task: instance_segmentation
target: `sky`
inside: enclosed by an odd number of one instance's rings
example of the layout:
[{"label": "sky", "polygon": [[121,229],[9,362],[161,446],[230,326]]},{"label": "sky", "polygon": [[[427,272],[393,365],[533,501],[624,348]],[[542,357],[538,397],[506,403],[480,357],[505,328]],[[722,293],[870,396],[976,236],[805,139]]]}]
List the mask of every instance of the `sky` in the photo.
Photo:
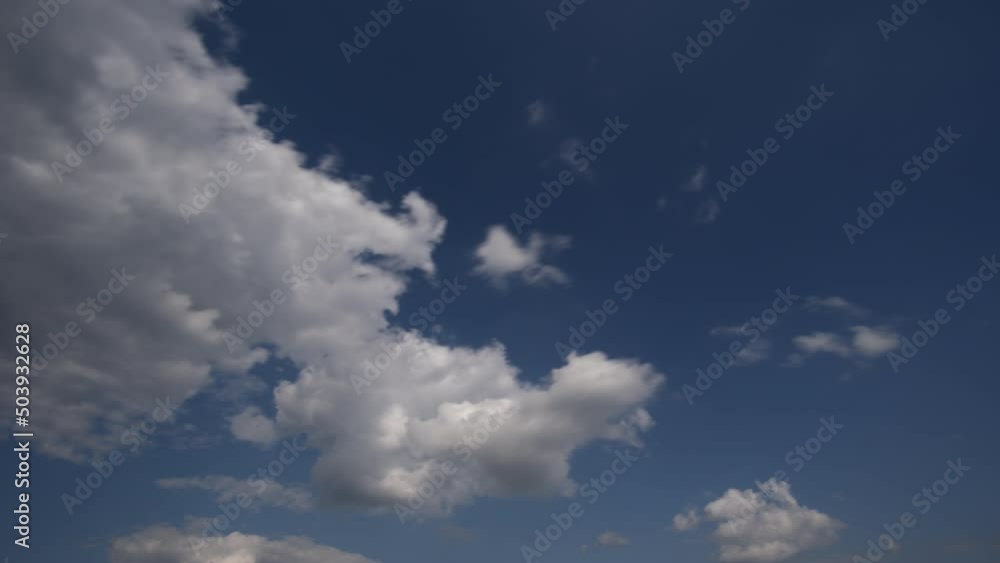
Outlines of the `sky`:
[{"label": "sky", "polygon": [[30,389],[30,414],[6,411],[12,432],[32,432],[28,445],[8,437],[8,561],[144,563],[599,562],[995,562],[1000,559],[997,391],[992,347],[1000,335],[995,140],[996,5],[972,0],[802,2],[749,0],[437,2],[305,2],[16,0],[0,6],[5,33],[0,88],[6,134],[1,137],[0,318],[9,336],[30,335],[30,374],[16,368],[19,342],[0,351],[12,374],[0,387],[11,404]]}]

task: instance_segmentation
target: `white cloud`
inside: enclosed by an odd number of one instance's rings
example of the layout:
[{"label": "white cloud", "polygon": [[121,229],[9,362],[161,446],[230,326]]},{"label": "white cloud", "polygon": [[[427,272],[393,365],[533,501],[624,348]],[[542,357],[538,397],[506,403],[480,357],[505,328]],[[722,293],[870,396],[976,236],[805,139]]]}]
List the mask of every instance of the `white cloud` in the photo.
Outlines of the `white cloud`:
[{"label": "white cloud", "polygon": [[818,332],[813,334],[797,336],[793,338],[793,342],[798,348],[804,352],[813,354],[822,352],[829,353],[844,357],[848,357],[852,355],[853,351],[843,340],[841,337],[833,333],[825,332]]},{"label": "white cloud", "polygon": [[209,475],[183,478],[166,478],[157,480],[156,485],[162,488],[175,490],[198,489],[216,493],[216,502],[227,503],[236,499],[240,495],[245,495],[255,500],[253,506],[265,505],[286,508],[298,511],[310,510],[314,505],[311,492],[300,486],[286,486],[276,482],[267,482],[262,479],[250,480],[240,480],[229,476]]},{"label": "white cloud", "polygon": [[[649,366],[626,360],[612,360],[599,353],[569,356],[567,363],[533,386],[519,381],[516,369],[508,364],[502,345],[479,349],[447,347],[409,334],[401,335],[399,358],[387,366],[376,381],[356,396],[347,374],[359,373],[360,357],[333,359],[314,371],[314,375],[280,385],[275,391],[277,429],[282,436],[307,432],[310,443],[321,451],[312,473],[322,501],[391,509],[398,503],[405,507],[444,461],[455,461],[460,467],[421,509],[421,516],[441,515],[480,496],[571,494],[576,484],[569,478],[569,461],[574,451],[593,440],[608,440],[640,445],[638,434],[650,428],[653,422],[641,405],[649,399],[664,379]],[[500,410],[515,412],[473,452],[462,444]],[[373,342],[371,356],[381,351]]]},{"label": "white cloud", "polygon": [[[367,199],[355,186],[303,167],[304,157],[289,144],[258,139],[252,162],[239,150],[273,115],[265,107],[241,105],[237,98],[248,80],[239,70],[210,59],[191,23],[196,13],[210,10],[210,2],[139,3],[112,1],[76,6],[73,18],[53,18],[42,37],[16,56],[8,49],[1,52],[0,102],[12,111],[0,147],[0,172],[10,201],[0,209],[0,224],[16,236],[19,266],[6,273],[0,320],[10,325],[28,319],[39,329],[37,351],[47,344],[46,332],[59,333],[71,321],[81,329],[36,380],[38,409],[61,414],[36,420],[47,454],[83,461],[93,452],[121,446],[120,437],[131,421],[151,415],[156,398],[180,404],[207,386],[217,372],[242,372],[267,355],[262,350],[229,352],[222,336],[276,289],[284,289],[289,299],[254,334],[251,342],[273,342],[297,359],[331,341],[349,342],[373,337],[387,326],[383,314],[395,310],[409,269],[434,270],[431,253],[444,232],[444,219],[418,194],[405,197],[401,211]],[[282,273],[314,252],[319,236],[342,243],[343,253],[328,259],[300,291],[292,295]],[[178,209],[230,162],[239,163],[242,172],[188,225]],[[59,183],[49,163],[66,161],[67,146],[80,144],[105,118],[116,127]],[[157,63],[167,75],[125,118],[116,118],[114,101],[132,90]],[[78,305],[108,286],[114,268],[136,278],[94,317],[82,316]],[[18,4],[2,3],[0,13],[13,20]],[[28,291],[47,296],[42,302],[18,298]]]},{"label": "white cloud", "polygon": [[230,430],[234,437],[245,441],[257,443],[264,446],[270,445],[278,441],[273,421],[262,414],[258,407],[249,407],[230,419]]},{"label": "white cloud", "polygon": [[225,562],[256,563],[378,563],[361,555],[349,553],[317,543],[305,537],[288,537],[280,539],[270,539],[260,536],[235,532],[219,538],[207,538],[196,550],[192,548],[192,536],[197,542],[199,532],[192,530],[186,533],[171,527],[154,526],[125,537],[115,539],[112,543],[109,556],[112,563],[217,563]]},{"label": "white cloud", "polygon": [[630,544],[630,540],[618,532],[612,531],[606,531],[599,535],[594,544],[601,547],[622,547]]},{"label": "white cloud", "polygon": [[886,327],[881,327],[855,326],[850,328],[854,334],[853,339],[853,345],[857,352],[868,357],[876,357],[886,353],[894,349],[899,345],[900,339],[899,335],[891,329]]},{"label": "white cloud", "polygon": [[[119,445],[122,431],[152,411],[155,399],[171,399],[179,408],[223,374],[241,375],[268,356],[261,343],[300,366],[313,365],[273,390],[274,417],[248,410],[230,420],[233,435],[262,445],[303,431],[319,458],[311,472],[318,499],[387,509],[412,497],[440,462],[464,455],[456,446],[497,411],[515,407],[518,412],[451,476],[424,513],[443,513],[478,496],[569,493],[575,485],[569,477],[572,453],[594,441],[607,440],[639,445],[639,435],[654,423],[644,408],[664,379],[649,365],[596,353],[572,357],[551,373],[522,376],[499,343],[481,348],[451,347],[390,325],[412,274],[435,275],[432,253],[444,234],[445,222],[432,204],[412,192],[397,205],[370,200],[358,186],[303,165],[307,160],[290,142],[273,143],[262,128],[273,116],[265,107],[238,102],[249,79],[238,69],[211,58],[191,23],[213,6],[206,1],[140,3],[112,0],[74,5],[74,18],[53,18],[41,38],[15,57],[10,50],[0,52],[0,100],[9,113],[0,143],[0,165],[7,203],[0,208],[0,224],[11,236],[3,248],[20,256],[18,266],[6,272],[0,319],[8,327],[30,318],[41,339],[74,320],[82,329],[36,380],[38,410],[60,415],[36,419],[46,454],[82,461]],[[170,75],[59,184],[49,167],[110,114],[111,102],[140,81],[146,66],[160,63]],[[491,265],[533,281],[566,281],[563,272],[539,263],[540,249],[562,249],[567,240],[536,238],[510,255],[485,251]],[[215,559],[270,561],[363,561],[346,555],[282,557],[281,549],[291,544],[233,533]],[[78,304],[108,284],[111,269],[124,267],[137,278],[88,324],[77,312]],[[124,541],[116,545],[117,561],[202,561],[155,541]],[[279,288],[285,297],[247,339],[247,349],[228,350],[224,336]],[[178,209],[231,161],[241,172],[187,224]],[[387,346],[399,342],[399,357],[358,397],[350,380]],[[327,243],[340,245],[304,281],[290,273]],[[14,21],[20,17],[15,4],[2,3],[0,13]],[[252,161],[241,152],[248,138],[255,139]],[[0,359],[12,363],[10,348],[2,350]],[[46,296],[43,301],[23,299],[28,293]],[[300,546],[311,554],[331,548]]]},{"label": "white cloud", "polygon": [[720,560],[725,561],[774,562],[787,559],[804,551],[829,545],[838,540],[838,531],[844,525],[830,516],[800,505],[792,495],[788,483],[772,479],[764,483],[758,483],[759,491],[730,489],[718,499],[707,504],[704,508],[706,519],[720,523],[712,537],[720,544]]},{"label": "white cloud", "polygon": [[672,521],[674,529],[678,531],[689,531],[695,529],[700,522],[700,517],[697,511],[693,509],[689,509],[687,512],[678,514],[674,516]]},{"label": "white cloud", "polygon": [[496,225],[488,230],[486,238],[474,252],[478,262],[474,271],[489,278],[497,284],[505,284],[510,278],[516,276],[529,285],[539,285],[549,283],[565,284],[569,282],[568,276],[556,267],[541,263],[544,255],[560,251],[570,246],[570,238],[561,236],[546,236],[536,233],[532,234],[527,244],[522,246],[504,226]]},{"label": "white cloud", "polygon": [[861,325],[850,327],[853,336],[849,341],[837,334],[828,332],[819,332],[807,335],[800,335],[793,338],[793,342],[802,353],[812,354],[821,353],[831,353],[844,358],[872,358],[877,357],[897,347],[900,339],[898,333],[887,327],[872,327]]}]

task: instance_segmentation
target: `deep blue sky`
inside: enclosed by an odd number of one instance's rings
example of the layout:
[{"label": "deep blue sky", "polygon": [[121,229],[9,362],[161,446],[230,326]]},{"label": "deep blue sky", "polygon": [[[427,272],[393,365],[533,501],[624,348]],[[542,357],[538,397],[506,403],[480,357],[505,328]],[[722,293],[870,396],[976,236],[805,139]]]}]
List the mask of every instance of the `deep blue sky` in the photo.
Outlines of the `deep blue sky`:
[{"label": "deep blue sky", "polygon": [[[863,323],[889,327],[908,337],[945,302],[948,291],[976,273],[981,257],[1000,253],[996,180],[996,8],[992,2],[930,0],[886,43],[875,23],[891,13],[891,1],[754,2],[681,74],[670,56],[731,2],[589,0],[553,32],[543,15],[555,2],[405,2],[403,11],[348,65],[338,48],[380,3],[245,3],[231,13],[240,44],[220,52],[252,79],[244,101],[289,108],[298,118],[280,135],[315,160],[333,148],[346,176],[371,175],[370,197],[396,205],[407,190],[418,189],[449,220],[445,239],[434,255],[440,276],[468,281],[470,290],[442,316],[443,340],[472,347],[499,340],[527,379],[561,365],[553,346],[613,293],[614,283],[644,262],[648,247],[662,245],[674,256],[583,348],[650,362],[669,378],[650,410],[656,423],[639,461],[542,560],[551,563],[583,561],[706,561],[717,556],[706,527],[685,536],[668,528],[673,515],[786,469],[785,453],[815,435],[821,417],[835,416],[846,428],[791,480],[798,501],[847,523],[838,545],[800,560],[847,559],[910,506],[911,495],[941,476],[949,459],[961,458],[974,469],[906,538],[902,554],[907,561],[986,562],[1000,556],[995,500],[998,494],[996,343],[1000,280],[990,283],[897,375],[883,356],[864,362],[818,353],[797,367],[784,366],[795,336],[820,331],[846,332],[857,321],[842,313],[793,309],[768,332],[773,347],[767,360],[729,371],[691,407],[680,392],[733,338],[709,335],[711,328],[744,323],[770,305],[776,289],[789,287],[801,296],[839,296],[871,311]],[[184,474],[248,474],[274,456],[225,437],[216,449],[174,451],[164,447],[128,459],[119,476],[70,519],[58,498],[84,469],[61,461],[36,464],[44,495],[35,505],[45,561],[101,561],[109,533],[215,511],[210,494],[156,489],[153,479]],[[507,562],[568,499],[479,500],[446,519],[402,526],[391,516],[365,516],[346,510],[301,514],[270,510],[240,520],[241,532],[298,533],[381,561]],[[573,246],[551,260],[573,280],[569,286],[495,288],[470,273],[473,253],[490,225],[503,224],[564,167],[559,148],[569,138],[591,139],[616,115],[630,128],[524,232],[571,235]],[[806,102],[812,86],[825,85],[834,95],[706,225],[695,221],[698,206],[718,196],[715,184],[774,132],[775,121]],[[479,76],[491,74],[503,85],[394,193],[387,188],[382,173],[442,122],[442,111],[474,91]],[[853,245],[841,226],[899,177],[903,162],[932,144],[938,128],[951,126],[962,137]],[[576,455],[572,475],[583,481],[609,466],[615,447],[594,446]],[[619,551],[578,551],[608,528],[625,533],[633,543]],[[400,319],[437,293],[431,284],[419,281],[403,299]],[[225,412],[191,407],[190,421],[222,432]],[[456,542],[438,531],[447,522],[470,530],[475,538]],[[708,171],[702,192],[680,190],[700,165]],[[547,112],[542,124],[529,124],[526,107],[539,100]],[[310,462],[292,465],[291,480],[307,482]],[[274,363],[260,370],[270,382],[280,379]]]}]

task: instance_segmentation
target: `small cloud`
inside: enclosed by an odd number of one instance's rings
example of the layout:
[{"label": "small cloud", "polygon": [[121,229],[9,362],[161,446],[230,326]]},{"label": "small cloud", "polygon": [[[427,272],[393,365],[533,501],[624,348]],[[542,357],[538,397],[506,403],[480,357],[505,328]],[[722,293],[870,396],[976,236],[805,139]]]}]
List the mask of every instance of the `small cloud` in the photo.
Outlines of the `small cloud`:
[{"label": "small cloud", "polygon": [[868,357],[876,357],[888,352],[898,347],[900,339],[899,335],[891,329],[884,327],[875,328],[858,325],[850,328],[854,333],[853,342],[854,348],[861,354]]},{"label": "small cloud", "polygon": [[826,332],[818,332],[813,334],[797,336],[793,338],[793,344],[807,354],[826,353],[831,353],[843,357],[849,357],[853,353],[850,347],[837,334]]},{"label": "small cloud", "polygon": [[828,332],[819,332],[807,335],[801,335],[793,338],[793,342],[800,351],[807,354],[831,353],[844,358],[875,358],[892,350],[899,346],[900,336],[895,331],[887,327],[873,327],[861,325],[850,327],[853,336],[849,341],[839,335]]},{"label": "small cloud", "polygon": [[542,263],[543,255],[558,252],[570,247],[571,238],[563,236],[547,236],[536,233],[532,234],[527,244],[521,245],[503,225],[495,225],[488,230],[486,238],[474,252],[478,262],[473,271],[488,278],[500,287],[505,287],[510,278],[515,277],[519,278],[528,285],[569,284],[569,277],[558,268]]},{"label": "small cloud", "polygon": [[695,529],[700,522],[700,517],[695,509],[689,509],[687,512],[678,514],[673,517],[673,528],[678,531],[689,531]]},{"label": "small cloud", "polygon": [[703,165],[699,165],[691,176],[687,179],[685,183],[680,186],[681,191],[692,192],[699,192],[703,190],[707,179],[707,168]]},{"label": "small cloud", "polygon": [[606,531],[598,536],[595,542],[595,546],[606,547],[622,547],[630,544],[630,540],[625,537],[620,533],[612,531]]}]

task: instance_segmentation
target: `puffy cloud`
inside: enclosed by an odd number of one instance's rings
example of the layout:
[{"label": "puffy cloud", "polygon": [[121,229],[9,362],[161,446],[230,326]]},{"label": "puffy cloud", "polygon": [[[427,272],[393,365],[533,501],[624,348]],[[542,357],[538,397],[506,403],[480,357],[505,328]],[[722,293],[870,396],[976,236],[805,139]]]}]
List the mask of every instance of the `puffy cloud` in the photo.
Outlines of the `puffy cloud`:
[{"label": "puffy cloud", "polygon": [[[613,360],[600,353],[568,356],[567,363],[536,385],[521,382],[499,344],[480,349],[447,347],[409,333],[400,335],[395,354],[398,358],[387,365],[373,382],[356,394],[348,374],[360,372],[361,358],[331,354],[327,361],[294,382],[285,382],[275,390],[276,424],[280,435],[309,434],[309,443],[322,452],[312,474],[325,502],[357,504],[379,509],[410,505],[446,460],[459,467],[443,484],[434,486],[435,494],[427,503],[420,502],[421,515],[439,515],[478,496],[570,494],[576,485],[569,477],[569,459],[575,450],[594,440],[609,440],[639,445],[639,433],[652,427],[652,419],[642,407],[664,380],[651,366],[628,360]],[[370,358],[382,351],[373,342]]]},{"label": "puffy cloud", "polygon": [[310,510],[313,506],[312,493],[302,487],[286,486],[276,482],[266,482],[262,479],[254,483],[249,480],[240,480],[228,476],[211,475],[183,478],[171,478],[159,479],[156,483],[160,488],[177,490],[186,489],[198,489],[216,493],[216,502],[227,503],[236,499],[241,494],[254,499],[254,506],[267,505],[301,511]]},{"label": "puffy cloud", "polygon": [[690,509],[686,512],[677,514],[673,518],[673,526],[676,531],[690,531],[697,527],[700,522],[700,517],[697,511],[693,509]]},{"label": "puffy cloud", "polygon": [[315,543],[310,539],[302,537],[289,537],[281,539],[269,539],[261,536],[244,534],[235,532],[220,538],[213,538],[199,545],[197,550],[193,549],[190,534],[162,525],[144,529],[132,535],[115,539],[110,550],[110,563],[204,563],[223,562],[258,563],[378,563],[359,554],[348,553],[335,548]]},{"label": "puffy cloud", "polygon": [[900,337],[895,331],[886,327],[879,327],[875,328],[864,326],[855,326],[850,328],[854,334],[853,339],[853,345],[856,351],[861,354],[868,357],[876,357],[886,353],[894,349],[899,345]]},{"label": "puffy cloud", "polygon": [[[360,187],[329,175],[330,167],[313,170],[290,142],[274,142],[274,130],[295,124],[291,111],[238,103],[248,80],[240,70],[210,57],[192,22],[215,5],[207,0],[141,3],[109,0],[75,5],[73,18],[57,17],[19,54],[1,51],[0,99],[8,110],[7,135],[0,139],[0,168],[9,202],[0,209],[0,231],[13,234],[2,249],[19,255],[18,267],[6,272],[0,318],[8,326],[31,319],[37,349],[72,321],[79,329],[36,380],[38,409],[61,414],[37,420],[45,453],[75,460],[115,447],[130,424],[151,413],[157,399],[171,399],[183,417],[184,402],[222,376],[238,378],[272,351],[307,369],[274,389],[274,417],[249,408],[229,420],[235,437],[263,445],[302,431],[319,456],[311,475],[321,500],[385,508],[411,499],[443,460],[459,460],[460,472],[449,478],[425,512],[443,513],[478,496],[568,493],[574,488],[568,465],[574,451],[598,439],[639,444],[639,434],[654,423],[644,408],[664,379],[650,365],[593,354],[572,357],[550,373],[522,379],[499,343],[481,348],[450,347],[389,324],[412,273],[436,274],[431,254],[444,235],[445,221],[431,204],[413,192],[396,205],[370,200]],[[568,239],[537,236],[521,247],[501,227],[480,250],[487,275],[519,275],[528,283],[567,281],[563,272],[540,263],[542,251],[565,248]],[[386,348],[396,356],[359,395],[355,376]],[[481,444],[477,438],[497,412],[517,412]],[[110,293],[114,270],[136,276],[123,291]],[[218,478],[197,484],[228,495],[232,484]],[[114,299],[82,314],[80,304],[106,294]],[[21,16],[16,3],[2,3],[0,12],[14,21]],[[89,153],[80,160],[66,157],[69,145]],[[69,166],[57,181],[52,161]],[[94,134],[103,119],[115,129]],[[208,182],[224,184],[217,194]]]},{"label": "puffy cloud", "polygon": [[524,282],[531,285],[539,285],[549,283],[565,284],[570,280],[560,269],[542,263],[543,254],[562,250],[570,246],[570,238],[561,236],[546,236],[536,233],[532,234],[527,244],[523,245],[503,226],[495,225],[488,230],[486,238],[474,252],[477,259],[476,272],[489,278],[499,285],[503,285],[512,277],[518,277]]},{"label": "puffy cloud", "polygon": [[791,493],[789,483],[772,479],[764,483],[758,483],[759,491],[730,489],[719,498],[707,504],[704,508],[706,519],[720,523],[712,537],[720,544],[720,560],[725,561],[771,562],[785,560],[806,550],[827,546],[838,540],[838,530],[844,527],[842,523],[823,513],[800,505]]},{"label": "puffy cloud", "polygon": [[[267,354],[244,347],[228,351],[223,335],[279,288],[287,298],[247,343],[272,342],[298,359],[329,342],[349,343],[375,336],[387,326],[383,313],[395,311],[409,268],[433,272],[431,252],[444,233],[444,219],[419,195],[407,195],[400,210],[367,199],[357,187],[303,166],[305,158],[290,144],[273,142],[263,123],[283,124],[266,107],[242,105],[236,99],[248,81],[241,71],[211,58],[191,23],[196,14],[208,12],[212,2],[183,1],[140,3],[109,1],[76,5],[73,16],[57,17],[16,56],[10,49],[0,51],[0,101],[11,111],[0,146],[0,168],[9,202],[0,208],[0,230],[14,234],[3,250],[18,253],[18,267],[6,272],[0,318],[5,324],[32,322],[38,388],[37,408],[61,415],[37,419],[46,453],[75,460],[86,459],[91,451],[117,447],[129,422],[150,415],[156,398],[181,403],[208,385],[215,372],[241,373]],[[342,252],[332,256],[293,294],[283,273],[315,254],[319,237],[341,244]],[[227,186],[198,215],[183,217],[180,204],[192,205],[212,174]],[[12,21],[21,17],[20,2],[0,4],[0,13]],[[239,165],[239,173],[225,172],[229,162]],[[52,162],[65,166],[58,180]],[[23,298],[29,294],[46,296],[43,300]],[[68,155],[71,146],[86,156]]]},{"label": "puffy cloud", "polygon": [[230,430],[233,436],[241,440],[255,443],[265,446],[273,444],[278,440],[273,420],[263,415],[258,407],[248,407],[240,413],[230,418]]}]

